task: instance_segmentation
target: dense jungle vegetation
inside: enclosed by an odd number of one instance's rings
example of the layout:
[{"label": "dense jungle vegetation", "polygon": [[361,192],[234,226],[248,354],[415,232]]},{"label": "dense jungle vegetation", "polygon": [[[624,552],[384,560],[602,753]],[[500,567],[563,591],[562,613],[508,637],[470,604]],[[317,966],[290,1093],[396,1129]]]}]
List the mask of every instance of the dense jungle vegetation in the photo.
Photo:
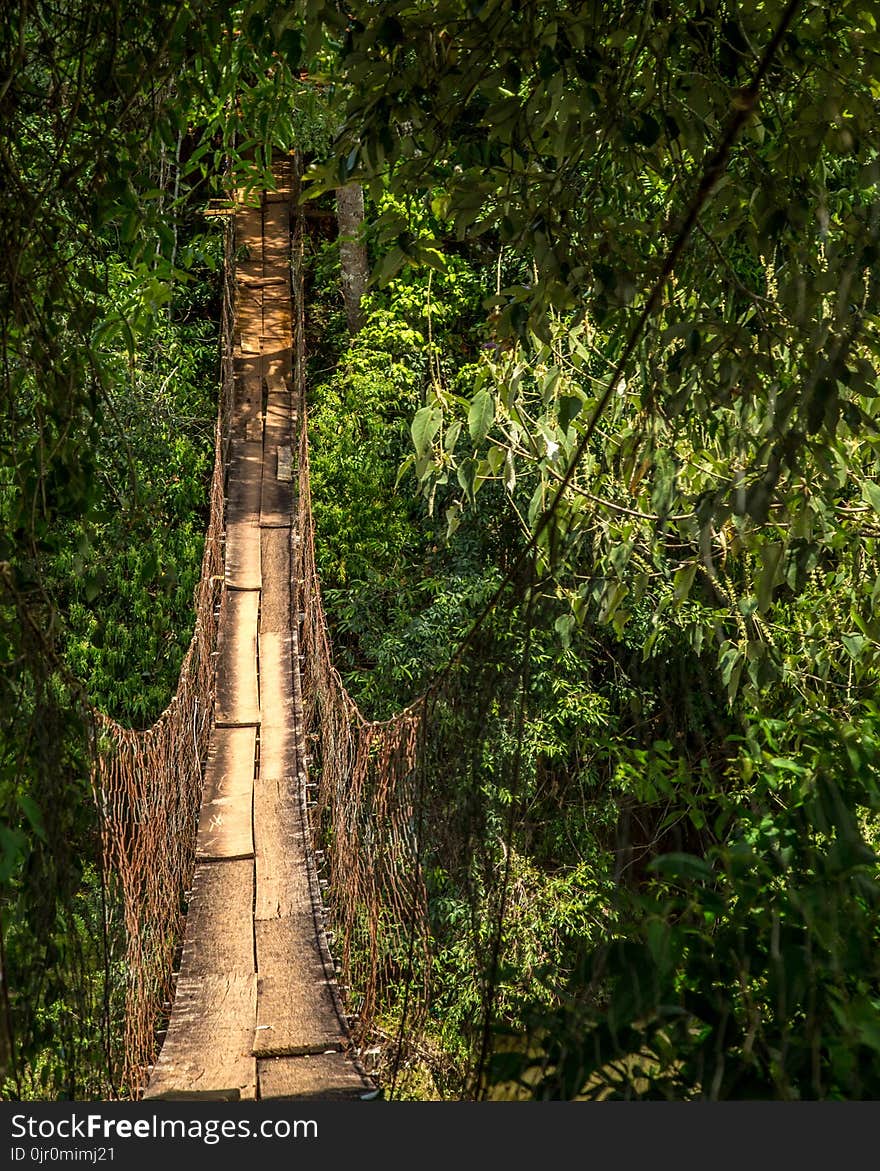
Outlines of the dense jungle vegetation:
[{"label": "dense jungle vegetation", "polygon": [[[306,240],[311,462],[319,570],[341,674],[367,716],[386,718],[416,697],[463,645],[425,745],[424,871],[433,943],[428,1022],[407,1047],[405,965],[392,956],[376,1045],[380,1074],[414,1097],[871,1099],[880,1096],[880,722],[878,336],[880,37],[876,7],[865,0],[653,0],[649,3],[330,3],[214,5],[202,0],[40,0],[8,6],[0,33],[0,334],[3,348],[0,489],[0,1097],[97,1098],[113,1094],[125,980],[112,874],[103,873],[85,705],[146,728],[170,699],[192,630],[217,408],[223,219],[202,214],[233,182],[263,184],[274,152],[302,151],[313,227]],[[355,183],[365,192],[364,238],[373,276],[351,331],[333,193]]]}]

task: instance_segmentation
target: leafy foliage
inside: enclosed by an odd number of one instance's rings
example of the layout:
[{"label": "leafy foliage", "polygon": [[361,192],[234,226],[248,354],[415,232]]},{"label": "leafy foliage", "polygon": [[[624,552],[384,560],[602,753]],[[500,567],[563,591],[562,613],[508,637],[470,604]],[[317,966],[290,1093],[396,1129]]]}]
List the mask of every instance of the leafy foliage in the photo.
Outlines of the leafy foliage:
[{"label": "leafy foliage", "polygon": [[[870,132],[876,117],[879,30],[864,5],[706,4],[456,4],[349,6],[345,14],[318,2],[307,9],[337,31],[348,109],[330,161],[314,171],[315,191],[352,177],[386,200],[377,224],[377,283],[419,264],[440,273],[463,256],[483,272],[481,345],[432,378],[411,419],[409,460],[431,512],[441,505],[451,550],[469,527],[505,515],[506,555],[495,559],[511,589],[493,600],[507,614],[534,548],[538,581],[526,660],[520,627],[498,659],[497,705],[481,701],[455,732],[471,763],[450,785],[450,819],[471,793],[463,835],[484,876],[444,871],[442,903],[460,923],[469,908],[471,944],[451,939],[465,1013],[442,1001],[474,1059],[480,1013],[513,1027],[493,1076],[522,1075],[517,1092],[545,1096],[868,1097],[877,1004],[872,706],[877,680],[873,603],[877,587],[876,334],[877,159]],[[580,929],[592,953],[569,940],[536,992],[506,894],[532,864],[553,866],[548,842],[566,840],[565,864],[588,859],[617,883],[589,905],[605,936]],[[521,736],[492,784],[511,730],[511,693],[500,682],[515,661],[533,678],[546,658],[558,685],[530,695]],[[567,839],[568,799],[575,777],[591,792],[584,833]],[[547,835],[534,835],[529,819],[542,771],[558,778],[547,797]],[[502,960],[494,971],[474,960],[497,936]],[[530,996],[538,1006],[535,1030],[524,1038],[521,1012]],[[506,823],[509,852],[505,860],[493,846]],[[539,896],[529,928],[540,936]]]}]

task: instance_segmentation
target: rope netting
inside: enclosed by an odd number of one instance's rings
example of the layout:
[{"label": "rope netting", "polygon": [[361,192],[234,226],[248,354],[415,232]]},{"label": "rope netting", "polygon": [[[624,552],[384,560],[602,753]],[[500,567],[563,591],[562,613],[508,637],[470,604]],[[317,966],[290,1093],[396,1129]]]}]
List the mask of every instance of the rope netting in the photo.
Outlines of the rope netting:
[{"label": "rope netting", "polygon": [[212,722],[214,694],[214,653],[217,641],[217,610],[223,573],[224,492],[227,420],[230,416],[233,387],[232,349],[234,268],[232,262],[232,231],[227,229],[221,342],[222,394],[215,427],[213,472],[210,487],[210,511],[195,602],[194,632],[182,664],[176,694],[154,724],[144,731],[129,730],[103,713],[92,711],[94,755],[93,787],[100,818],[104,867],[111,890],[110,907],[118,906],[125,940],[125,1004],[119,1067],[115,1072],[117,1083],[135,1098],[142,1091],[156,1048],[157,1030],[168,1010],[172,994],[173,967],[184,924],[186,892],[191,884],[204,759]]},{"label": "rope netting", "polygon": [[323,845],[331,895],[327,909],[333,941],[332,948],[353,1015],[355,1042],[361,1042],[372,1033],[382,990],[401,982],[414,992],[409,1017],[414,1027],[427,1002],[429,935],[426,897],[419,852],[421,742],[429,700],[424,696],[390,719],[378,722],[367,719],[347,690],[333,662],[332,646],[315,561],[315,533],[311,505],[305,368],[302,216],[293,216],[293,278],[295,307],[294,394],[298,412],[298,503],[292,555],[294,607],[299,616],[299,644],[302,679],[301,733],[315,745],[319,758],[316,800],[311,805],[313,840]]}]

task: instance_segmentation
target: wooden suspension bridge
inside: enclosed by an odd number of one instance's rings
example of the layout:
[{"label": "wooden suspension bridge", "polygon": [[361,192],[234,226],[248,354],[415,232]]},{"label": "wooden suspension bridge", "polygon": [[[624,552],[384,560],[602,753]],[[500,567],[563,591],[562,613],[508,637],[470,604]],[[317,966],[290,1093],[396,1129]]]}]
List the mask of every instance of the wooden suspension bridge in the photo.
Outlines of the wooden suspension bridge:
[{"label": "wooden suspension bridge", "polygon": [[276,190],[262,193],[258,205],[240,193],[233,217],[238,259],[235,266],[234,391],[228,437],[224,568],[216,661],[216,695],[200,809],[194,875],[172,1011],[159,1057],[150,1072],[144,1098],[229,1100],[371,1097],[375,1087],[353,1059],[323,921],[320,887],[311,847],[306,798],[308,789],[297,616],[293,613],[292,548],[296,541],[294,464],[300,407],[293,389],[293,306],[290,271],[290,237],[293,172],[290,162],[276,167]]}]

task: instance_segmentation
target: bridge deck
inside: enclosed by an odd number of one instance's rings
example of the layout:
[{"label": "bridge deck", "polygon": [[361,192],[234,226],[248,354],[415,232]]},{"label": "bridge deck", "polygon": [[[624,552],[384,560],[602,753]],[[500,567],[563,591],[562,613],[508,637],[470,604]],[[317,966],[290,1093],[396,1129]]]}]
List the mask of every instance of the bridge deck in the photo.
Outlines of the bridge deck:
[{"label": "bridge deck", "polygon": [[290,550],[294,510],[292,459],[295,420],[290,391],[292,320],[289,256],[291,175],[280,170],[277,192],[263,195],[260,207],[238,205],[235,242],[247,250],[236,271],[235,392],[227,486],[226,558],[217,659],[217,697],[200,814],[196,866],[173,1008],[165,1040],[144,1096],[149,1099],[356,1098],[373,1087],[344,1052],[347,1039],[326,944],[316,912],[304,809],[304,762],[298,759],[293,700],[295,672],[299,669],[297,631],[291,619]]}]

